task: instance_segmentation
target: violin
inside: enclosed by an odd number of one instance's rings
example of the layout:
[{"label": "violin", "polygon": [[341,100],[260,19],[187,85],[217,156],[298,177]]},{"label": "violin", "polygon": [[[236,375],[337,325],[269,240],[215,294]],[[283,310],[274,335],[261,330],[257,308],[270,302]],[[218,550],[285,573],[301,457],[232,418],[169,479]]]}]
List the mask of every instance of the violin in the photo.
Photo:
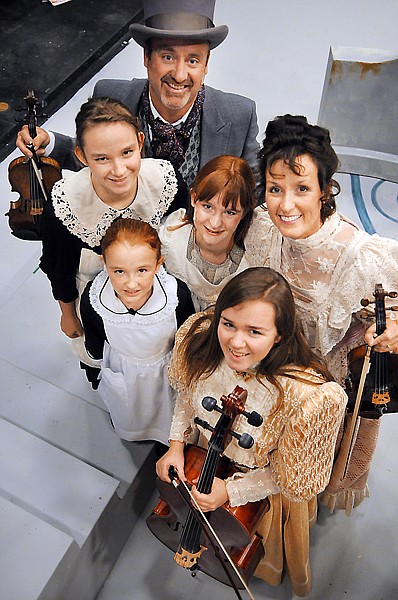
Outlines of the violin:
[{"label": "violin", "polygon": [[[223,506],[206,514],[208,521],[221,540],[235,567],[230,573],[226,571],[226,561],[224,557],[220,557],[217,544],[210,545],[203,528],[189,502],[185,502],[179,490],[181,483],[176,487],[158,478],[157,483],[160,500],[146,521],[151,532],[165,545],[175,553],[174,560],[193,574],[198,570],[221,582],[241,590],[254,572],[264,553],[261,536],[255,531],[265,513],[269,510],[269,502],[268,498],[232,508],[227,501]],[[193,445],[186,445],[184,472],[190,487],[196,479],[198,492],[210,494],[214,477],[225,479],[239,470],[222,453],[233,435],[242,448],[250,448],[254,442],[252,437],[246,433],[240,435],[232,431],[233,422],[239,414],[243,414],[251,425],[258,426],[262,424],[262,417],[254,411],[249,413],[243,409],[248,392],[237,385],[230,395],[221,397],[222,409],[213,397],[205,397],[201,403],[207,411],[215,410],[221,414],[214,428],[197,416],[194,420],[196,424],[212,432],[207,450]]]},{"label": "violin", "polygon": [[[378,352],[372,348],[368,350],[370,367],[363,385],[362,397],[359,406],[359,415],[366,418],[378,419],[383,414],[398,413],[398,355]],[[348,355],[349,369],[350,373],[346,381],[346,389],[349,400],[348,406],[349,412],[355,404],[365,356],[367,349],[365,344],[350,351]],[[386,327],[386,312],[385,297],[397,298],[398,292],[388,292],[384,290],[382,284],[376,284],[374,294],[374,300],[363,298],[361,303],[364,307],[375,303],[376,331],[377,335],[381,335]],[[396,305],[387,310],[398,310]]]},{"label": "violin", "polygon": [[[9,164],[8,172],[11,189],[19,193],[19,200],[10,202],[10,209],[6,214],[12,234],[19,239],[36,241],[41,240],[40,222],[45,202],[54,183],[62,178],[61,169],[57,161],[49,157],[38,158],[33,147],[29,147],[33,155],[32,159],[24,156],[15,159]],[[38,102],[33,91],[29,90],[24,98],[27,106],[26,118],[31,138],[36,137],[37,117],[36,107]]]}]

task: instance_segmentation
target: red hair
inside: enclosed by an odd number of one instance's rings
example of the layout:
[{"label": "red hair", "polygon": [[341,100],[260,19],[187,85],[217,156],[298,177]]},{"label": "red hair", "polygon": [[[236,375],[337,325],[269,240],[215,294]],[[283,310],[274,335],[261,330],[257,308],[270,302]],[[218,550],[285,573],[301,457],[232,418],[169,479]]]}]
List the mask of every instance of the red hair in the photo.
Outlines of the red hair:
[{"label": "red hair", "polygon": [[116,242],[127,241],[130,245],[143,244],[148,244],[156,253],[158,262],[161,257],[161,243],[157,231],[150,225],[144,221],[135,219],[118,217],[108,228],[101,242],[101,246],[102,254],[105,261],[106,251],[109,246]]}]

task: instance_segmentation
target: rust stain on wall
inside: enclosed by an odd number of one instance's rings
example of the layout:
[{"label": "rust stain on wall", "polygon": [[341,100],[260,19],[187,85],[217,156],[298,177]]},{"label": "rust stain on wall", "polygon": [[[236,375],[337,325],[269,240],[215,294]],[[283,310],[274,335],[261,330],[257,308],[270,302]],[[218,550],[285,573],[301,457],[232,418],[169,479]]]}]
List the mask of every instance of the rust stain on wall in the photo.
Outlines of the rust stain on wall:
[{"label": "rust stain on wall", "polygon": [[354,63],[360,68],[361,72],[361,79],[362,79],[368,74],[366,73],[371,73],[374,75],[378,75],[380,71],[381,67],[381,63],[373,63],[357,62],[359,63]]},{"label": "rust stain on wall", "polygon": [[385,68],[386,64],[391,63],[393,61],[377,62],[372,62],[372,63],[357,61],[359,62],[354,62],[337,60],[333,60],[330,75],[330,83],[337,79],[342,79],[344,71],[359,75],[360,79],[363,80],[368,74],[372,74],[375,76],[379,75],[382,67]]}]

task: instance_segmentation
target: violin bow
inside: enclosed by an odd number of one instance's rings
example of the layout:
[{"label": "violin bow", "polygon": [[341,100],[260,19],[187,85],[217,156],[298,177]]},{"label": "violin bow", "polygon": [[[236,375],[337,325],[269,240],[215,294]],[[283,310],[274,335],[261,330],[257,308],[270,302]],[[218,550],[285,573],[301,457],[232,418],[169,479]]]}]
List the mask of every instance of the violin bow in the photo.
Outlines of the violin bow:
[{"label": "violin bow", "polygon": [[342,477],[343,479],[345,477],[348,466],[349,459],[352,451],[353,443],[358,417],[359,410],[366,378],[370,368],[370,361],[371,347],[367,346],[366,353],[363,362],[361,374],[358,387],[356,399],[352,415],[348,438],[349,442],[346,447],[343,453],[343,459],[344,469]]},{"label": "violin bow", "polygon": [[[172,483],[184,500],[190,507],[195,517],[202,522],[203,529],[214,549],[216,554],[220,561],[225,571],[238,598],[242,600],[242,598],[238,590],[234,584],[231,576],[226,567],[223,560],[219,556],[216,550],[216,546],[212,539],[212,536],[223,552],[228,561],[247,592],[251,600],[255,600],[247,584],[231,558],[211,524],[197,503],[196,499],[192,495],[190,490],[184,481],[180,479],[179,480],[189,498],[187,498],[180,488],[176,480],[178,474],[173,467],[169,472]],[[191,504],[189,501],[190,498]]]},{"label": "violin bow", "polygon": [[32,166],[43,194],[45,201],[47,201],[47,194],[46,190],[44,186],[43,177],[41,171],[38,166],[38,159],[34,150],[33,147],[30,147],[31,152],[33,153],[33,157],[30,158]]}]

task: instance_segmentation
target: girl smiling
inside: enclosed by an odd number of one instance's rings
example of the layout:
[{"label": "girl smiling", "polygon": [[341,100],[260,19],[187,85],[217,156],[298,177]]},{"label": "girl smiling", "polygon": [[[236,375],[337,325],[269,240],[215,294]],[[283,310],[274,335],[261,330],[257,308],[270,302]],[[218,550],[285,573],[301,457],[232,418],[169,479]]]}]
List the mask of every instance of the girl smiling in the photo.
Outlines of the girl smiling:
[{"label": "girl smiling", "polygon": [[158,228],[163,215],[170,209],[173,201],[176,208],[185,204],[185,187],[169,161],[140,158],[145,135],[140,130],[138,121],[121,102],[108,98],[89,99],[82,107],[76,117],[76,143],[75,154],[85,167],[61,180],[52,188],[51,200],[45,206],[42,221],[43,250],[39,266],[49,278],[54,298],[59,302],[61,313],[61,330],[69,337],[77,340],[76,350],[83,360],[91,363],[84,353],[80,337],[84,334],[79,317],[79,297],[87,282],[102,269],[100,244],[107,227],[119,216],[141,219]]},{"label": "girl smiling", "polygon": [[[166,273],[162,265],[160,241],[155,230],[146,222],[125,218],[118,218],[108,229],[102,241],[102,253],[105,267],[85,289],[81,302],[81,313],[85,334],[85,343],[88,354],[101,365],[98,391],[109,411],[115,429],[121,438],[127,440],[154,440],[167,445],[171,416],[174,405],[174,393],[168,384],[166,370],[177,327],[194,311],[188,290],[172,276]],[[97,387],[98,382],[95,378],[93,387]]]},{"label": "girl smiling", "polygon": [[246,236],[250,228],[254,239],[256,235],[257,223],[253,220],[254,210],[257,204],[256,186],[253,174],[247,162],[240,158],[225,155],[210,160],[199,172],[191,188],[190,196],[191,204],[187,210],[180,210],[169,215],[159,231],[167,270],[185,282],[191,291],[196,310],[201,310],[214,302],[222,288],[232,276],[250,266],[246,258]]},{"label": "girl smiling", "polygon": [[170,434],[170,449],[157,463],[157,473],[162,480],[170,482],[169,467],[173,465],[184,480],[184,447],[200,431],[199,443],[205,448],[212,432],[200,426],[204,419],[214,428],[219,416],[216,411],[208,412],[201,403],[206,395],[217,399],[233,390],[237,384],[248,391],[245,410],[258,412],[264,420],[258,427],[251,426],[241,414],[234,422],[234,431],[238,433],[249,432],[255,442],[250,449],[241,449],[235,436],[231,438],[223,453],[234,462],[239,471],[226,479],[215,478],[209,494],[199,493],[194,484],[192,494],[203,511],[213,511],[227,502],[234,507],[269,497],[270,507],[257,530],[262,535],[265,554],[254,574],[273,585],[280,583],[285,569],[289,573],[295,593],[303,597],[309,592],[311,583],[309,560],[309,530],[316,518],[317,503],[316,496],[327,484],[332,466],[337,433],[344,414],[346,396],[343,390],[331,377],[322,361],[309,348],[296,315],[292,293],[285,279],[273,270],[262,267],[247,269],[230,280],[221,291],[214,307],[193,316],[178,330],[169,370],[170,382],[178,393]]}]

